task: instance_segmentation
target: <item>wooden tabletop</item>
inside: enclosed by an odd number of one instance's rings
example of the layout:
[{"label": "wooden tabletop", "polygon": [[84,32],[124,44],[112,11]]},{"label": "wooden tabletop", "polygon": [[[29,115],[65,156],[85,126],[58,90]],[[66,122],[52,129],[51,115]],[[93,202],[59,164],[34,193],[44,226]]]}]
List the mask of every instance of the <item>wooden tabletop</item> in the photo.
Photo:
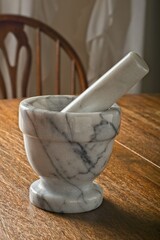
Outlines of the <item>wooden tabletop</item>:
[{"label": "wooden tabletop", "polygon": [[35,207],[30,204],[28,196],[28,190],[31,183],[38,178],[27,161],[24,149],[22,135],[18,127],[18,107],[20,100],[0,100],[0,215],[1,219],[0,226],[0,239],[3,240],[26,240],[81,240],[93,239],[102,240],[132,240],[147,239],[149,240],[160,239],[160,168],[160,95],[127,95],[120,99],[119,104],[122,109],[122,119],[120,132],[115,142],[111,158],[107,166],[101,175],[97,178],[97,182],[104,188],[104,200],[101,206],[97,209],[88,213],[74,214],[57,214],[44,211]]}]

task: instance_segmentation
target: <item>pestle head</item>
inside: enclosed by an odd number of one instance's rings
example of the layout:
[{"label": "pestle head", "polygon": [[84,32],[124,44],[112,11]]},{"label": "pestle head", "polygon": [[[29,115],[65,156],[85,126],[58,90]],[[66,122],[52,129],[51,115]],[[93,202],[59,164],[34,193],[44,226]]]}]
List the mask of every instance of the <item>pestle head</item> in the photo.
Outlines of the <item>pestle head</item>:
[{"label": "pestle head", "polygon": [[139,81],[150,71],[146,63],[138,54],[134,52],[130,52],[107,72],[88,88],[80,95],[66,107],[61,112],[98,112],[103,111],[110,108],[118,99],[126,93]]}]

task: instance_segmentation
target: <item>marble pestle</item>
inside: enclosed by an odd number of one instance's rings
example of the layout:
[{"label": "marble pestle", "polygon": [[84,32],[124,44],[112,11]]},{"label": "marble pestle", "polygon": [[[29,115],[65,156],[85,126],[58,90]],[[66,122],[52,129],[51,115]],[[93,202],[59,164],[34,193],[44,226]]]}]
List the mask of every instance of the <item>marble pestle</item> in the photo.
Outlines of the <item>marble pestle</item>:
[{"label": "marble pestle", "polygon": [[130,52],[121,60],[93,84],[74,100],[61,111],[64,112],[98,112],[103,111],[110,108],[118,99],[126,93],[139,81],[149,72],[149,68],[145,62],[138,54],[134,52]]}]

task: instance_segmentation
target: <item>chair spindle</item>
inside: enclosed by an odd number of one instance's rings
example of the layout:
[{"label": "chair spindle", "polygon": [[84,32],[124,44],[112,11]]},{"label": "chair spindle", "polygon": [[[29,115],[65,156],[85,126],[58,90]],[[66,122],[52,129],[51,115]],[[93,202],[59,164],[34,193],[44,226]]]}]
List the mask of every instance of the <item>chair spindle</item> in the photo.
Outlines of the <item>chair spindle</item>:
[{"label": "chair spindle", "polygon": [[76,90],[75,87],[75,75],[76,71],[75,66],[75,62],[76,61],[72,60],[71,65],[71,87],[70,91],[71,89],[71,94],[74,95]]},{"label": "chair spindle", "polygon": [[56,73],[55,80],[55,94],[60,94],[60,42],[58,39],[56,42],[56,64],[55,75]]},{"label": "chair spindle", "polygon": [[36,78],[37,84],[37,95],[42,95],[42,86],[41,71],[41,36],[39,28],[37,28],[36,35],[36,72],[37,80]]}]

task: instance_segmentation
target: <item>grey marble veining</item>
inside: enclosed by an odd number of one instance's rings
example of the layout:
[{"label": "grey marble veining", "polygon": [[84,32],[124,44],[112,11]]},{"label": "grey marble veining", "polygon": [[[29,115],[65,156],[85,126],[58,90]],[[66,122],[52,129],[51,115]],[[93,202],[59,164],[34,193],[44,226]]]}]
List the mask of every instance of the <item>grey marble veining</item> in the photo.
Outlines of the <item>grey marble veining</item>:
[{"label": "grey marble veining", "polygon": [[93,181],[104,169],[111,155],[114,139],[118,133],[120,124],[120,108],[115,104],[109,109],[103,112],[81,113],[59,112],[75,98],[71,96],[42,96],[25,99],[20,103],[19,114],[19,124],[20,128],[23,133],[25,148],[28,160],[35,172],[39,175],[40,179],[34,182],[30,188],[30,200],[35,206],[49,211],[69,213],[82,212],[89,211],[96,208],[101,204],[103,197],[103,189]]}]

